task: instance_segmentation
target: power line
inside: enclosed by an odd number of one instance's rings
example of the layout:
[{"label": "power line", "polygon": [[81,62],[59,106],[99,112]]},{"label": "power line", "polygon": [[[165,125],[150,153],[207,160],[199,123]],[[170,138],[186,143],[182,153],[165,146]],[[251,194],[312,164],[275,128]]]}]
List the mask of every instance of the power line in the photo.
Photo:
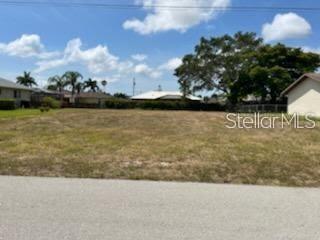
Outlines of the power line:
[{"label": "power line", "polygon": [[140,9],[143,7],[147,9],[156,8],[159,10],[176,10],[199,9],[205,10],[226,11],[226,10],[233,11],[303,11],[316,12],[320,11],[320,7],[295,7],[273,6],[231,6],[227,7],[221,6],[212,6],[204,5],[200,6],[194,5],[156,5],[152,4],[147,6],[132,4],[124,4],[102,3],[94,2],[90,3],[82,2],[58,1],[18,1],[0,0],[0,5],[15,6],[23,5],[44,6],[69,7],[93,7],[113,9],[133,9],[131,10]]}]

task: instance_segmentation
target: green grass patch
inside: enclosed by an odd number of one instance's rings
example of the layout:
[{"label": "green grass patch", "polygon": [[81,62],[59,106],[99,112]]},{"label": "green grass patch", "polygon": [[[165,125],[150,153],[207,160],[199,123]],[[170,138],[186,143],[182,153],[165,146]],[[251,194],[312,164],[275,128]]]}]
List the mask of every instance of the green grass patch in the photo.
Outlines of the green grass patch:
[{"label": "green grass patch", "polygon": [[20,118],[33,116],[37,116],[42,114],[39,109],[18,109],[16,110],[0,110],[0,119],[13,118]]}]

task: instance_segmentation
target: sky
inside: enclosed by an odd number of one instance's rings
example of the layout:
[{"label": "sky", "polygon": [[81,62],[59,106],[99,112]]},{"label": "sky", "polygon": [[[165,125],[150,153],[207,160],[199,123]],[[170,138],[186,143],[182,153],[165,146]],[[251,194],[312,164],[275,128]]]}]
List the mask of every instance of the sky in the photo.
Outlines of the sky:
[{"label": "sky", "polygon": [[[8,4],[0,1],[0,77],[15,81],[16,76],[21,75],[23,71],[30,71],[41,87],[46,87],[48,77],[60,75],[69,70],[81,72],[85,79],[90,77],[99,81],[108,80],[107,91],[112,93],[121,92],[132,95],[132,79],[136,78],[136,93],[157,89],[160,84],[163,90],[172,91],[178,90],[177,80],[173,74],[175,68],[181,64],[181,58],[186,54],[191,53],[201,37],[211,37],[234,33],[240,31],[252,31],[263,37],[267,43],[273,44],[280,42],[295,47],[301,47],[307,51],[320,52],[320,11],[305,11],[294,9],[296,7],[309,7],[320,8],[320,2],[312,0],[270,0],[266,1],[246,0],[98,0],[55,0],[48,4]],[[119,9],[104,7],[65,5],[52,4],[52,2],[65,2],[136,5],[134,9]],[[283,7],[292,9],[282,9],[246,11],[235,11],[228,8],[238,6]],[[214,8],[164,9],[160,7],[169,5],[178,6],[209,6],[220,7],[219,11]],[[49,0],[33,0],[43,2],[49,2]]]}]

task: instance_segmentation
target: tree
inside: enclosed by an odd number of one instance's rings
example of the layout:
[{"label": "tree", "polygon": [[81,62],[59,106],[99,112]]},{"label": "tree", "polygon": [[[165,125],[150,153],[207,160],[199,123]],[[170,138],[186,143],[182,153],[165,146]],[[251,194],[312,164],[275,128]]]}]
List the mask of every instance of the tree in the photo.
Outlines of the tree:
[{"label": "tree", "polygon": [[180,86],[180,90],[182,93],[184,98],[190,94],[191,94],[192,82],[195,82],[197,73],[198,66],[196,62],[196,60],[193,55],[189,54],[184,57],[182,61],[183,61],[183,63],[180,67],[175,70],[175,75],[179,77],[179,78],[178,82]]},{"label": "tree", "polygon": [[99,90],[99,88],[98,84],[96,80],[92,80],[90,77],[88,80],[84,82],[84,89],[90,88],[89,89],[91,90],[89,91],[95,92]]},{"label": "tree", "polygon": [[48,89],[55,90],[59,91],[59,93],[63,93],[61,92],[65,89],[64,88],[67,84],[63,77],[57,75],[52,77],[51,76],[48,80],[48,84],[49,83]]},{"label": "tree", "polygon": [[257,37],[255,33],[245,33],[239,32],[232,36],[226,35],[209,39],[201,38],[200,43],[196,46],[193,54],[186,55],[183,59],[183,64],[175,70],[175,74],[178,78],[178,82],[181,90],[184,95],[193,91],[206,90],[215,90],[215,92],[225,94],[231,103],[237,103],[250,94],[260,97],[262,102],[269,101],[276,102],[281,92],[291,83],[303,74],[307,72],[314,72],[320,65],[320,56],[317,54],[304,52],[299,48],[291,48],[282,44],[270,45],[264,44],[262,39]]},{"label": "tree", "polygon": [[183,64],[176,69],[175,74],[179,80],[180,87],[184,95],[187,93],[202,90],[214,90],[225,93],[231,102],[237,102],[241,95],[238,87],[240,82],[246,77],[245,70],[253,57],[253,53],[262,45],[262,39],[257,37],[255,33],[246,33],[238,32],[233,36],[225,35],[221,37],[216,37],[208,39],[204,38],[200,38],[200,42],[195,48],[195,53],[186,55],[183,59]]},{"label": "tree", "polygon": [[74,95],[76,90],[76,85],[78,81],[79,80],[83,78],[83,77],[80,73],[72,71],[69,71],[67,72],[62,76],[66,83],[66,84],[71,86],[72,91],[72,95]]},{"label": "tree", "polygon": [[[288,47],[282,44],[277,44],[275,45],[265,45],[260,48],[254,53],[255,61],[256,62],[252,63],[249,75],[251,80],[250,84],[256,88],[252,90],[256,96],[260,96],[263,102],[267,100],[270,102],[275,103],[283,90],[302,75],[308,72],[314,72],[320,67],[320,55],[313,53],[307,53],[298,48],[294,48]],[[251,92],[247,93],[251,95]]]},{"label": "tree", "polygon": [[23,85],[27,87],[32,87],[33,85],[37,86],[37,84],[35,80],[31,75],[31,72],[28,72],[24,71],[23,75],[16,78],[17,80],[16,82],[19,84]]},{"label": "tree", "polygon": [[130,97],[124,93],[115,93],[113,96],[116,98],[127,99]]},{"label": "tree", "polygon": [[80,82],[77,82],[75,86],[76,93],[78,94],[82,92],[83,89],[84,91],[84,83]]},{"label": "tree", "polygon": [[104,88],[104,92],[106,92],[106,87],[108,83],[106,80],[102,80],[101,83],[101,84],[103,87]]}]

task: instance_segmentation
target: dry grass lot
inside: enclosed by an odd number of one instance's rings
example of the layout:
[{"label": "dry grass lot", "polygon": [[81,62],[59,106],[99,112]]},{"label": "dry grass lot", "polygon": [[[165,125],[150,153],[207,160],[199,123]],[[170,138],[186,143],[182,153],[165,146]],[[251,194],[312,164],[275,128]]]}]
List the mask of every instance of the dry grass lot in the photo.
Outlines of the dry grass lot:
[{"label": "dry grass lot", "polygon": [[41,114],[35,110],[9,113],[0,112],[0,174],[13,175],[22,175],[109,178],[192,181],[197,181],[221,183],[236,183],[299,186],[320,186],[320,129],[307,130],[285,129],[253,129],[249,130],[225,128],[225,113],[203,112],[119,110],[102,110],[67,109]]}]

